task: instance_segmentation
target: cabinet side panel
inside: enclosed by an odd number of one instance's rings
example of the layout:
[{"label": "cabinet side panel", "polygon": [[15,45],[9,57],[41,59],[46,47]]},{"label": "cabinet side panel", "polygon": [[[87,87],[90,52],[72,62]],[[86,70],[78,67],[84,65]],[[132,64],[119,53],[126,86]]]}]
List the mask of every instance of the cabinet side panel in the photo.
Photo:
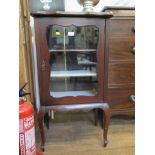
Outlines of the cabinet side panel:
[{"label": "cabinet side panel", "polygon": [[30,23],[32,35],[32,40],[33,54],[33,60],[34,66],[33,64],[34,68],[34,82],[35,92],[36,104],[35,102],[36,106],[38,112],[39,111],[40,105],[40,100],[39,89],[38,74],[37,59],[37,53],[36,46],[35,37],[34,22],[34,17],[33,19],[32,17],[30,22],[32,23]]}]

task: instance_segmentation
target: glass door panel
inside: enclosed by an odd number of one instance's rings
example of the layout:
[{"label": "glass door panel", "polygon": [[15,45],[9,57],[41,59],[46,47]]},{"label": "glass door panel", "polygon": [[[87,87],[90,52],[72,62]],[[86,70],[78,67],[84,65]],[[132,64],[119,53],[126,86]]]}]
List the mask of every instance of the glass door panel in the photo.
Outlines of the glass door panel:
[{"label": "glass door panel", "polygon": [[95,26],[73,26],[75,25],[67,26],[54,25],[50,27],[49,39],[48,41],[50,58],[49,62],[51,67],[50,70],[50,95],[54,97],[77,96],[93,96],[97,94],[98,88],[98,83],[96,67],[97,61],[96,54],[99,29]]},{"label": "glass door panel", "polygon": [[53,50],[63,50],[64,48],[64,29],[63,27],[58,25],[53,25],[55,26],[50,27],[50,30],[48,35],[49,51],[51,50],[55,51]]},{"label": "glass door panel", "polygon": [[72,25],[71,26],[65,27],[65,43],[66,49],[77,49],[75,50],[81,49],[86,50],[90,49],[92,50],[96,50],[98,38],[98,31],[97,27],[93,26],[82,26],[80,27]]}]

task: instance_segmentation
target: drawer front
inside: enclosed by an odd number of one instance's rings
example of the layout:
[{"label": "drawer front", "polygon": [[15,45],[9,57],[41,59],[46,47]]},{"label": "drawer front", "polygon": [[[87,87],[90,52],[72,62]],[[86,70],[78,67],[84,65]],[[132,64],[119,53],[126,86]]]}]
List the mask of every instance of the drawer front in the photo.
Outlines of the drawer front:
[{"label": "drawer front", "polygon": [[126,38],[134,37],[134,31],[133,31],[135,26],[134,26],[135,24],[134,19],[113,19],[115,20],[111,20],[110,23],[110,37],[122,37],[120,38],[128,37]]},{"label": "drawer front", "polygon": [[130,85],[135,83],[135,66],[134,62],[129,62],[131,63],[109,63],[108,79],[108,87],[111,88],[109,87],[113,87],[117,86],[120,87],[124,85]]},{"label": "drawer front", "polygon": [[113,61],[117,60],[115,61],[124,60],[122,61],[127,60],[134,60],[133,48],[135,47],[134,38],[128,39],[130,38],[125,39],[124,37],[124,39],[120,38],[112,38],[111,40],[110,38],[109,45],[109,61]]},{"label": "drawer front", "polygon": [[107,101],[112,109],[121,109],[134,108],[135,106],[135,104],[131,101],[130,97],[131,95],[135,95],[135,90],[133,89],[126,89],[110,88],[112,89],[108,89]]},{"label": "drawer front", "polygon": [[[122,16],[127,17],[134,17],[135,15],[135,10],[124,10],[120,9],[122,10],[110,10],[113,12],[114,16],[111,18],[120,17],[124,17]],[[109,10],[111,9],[107,10],[107,13]]]}]

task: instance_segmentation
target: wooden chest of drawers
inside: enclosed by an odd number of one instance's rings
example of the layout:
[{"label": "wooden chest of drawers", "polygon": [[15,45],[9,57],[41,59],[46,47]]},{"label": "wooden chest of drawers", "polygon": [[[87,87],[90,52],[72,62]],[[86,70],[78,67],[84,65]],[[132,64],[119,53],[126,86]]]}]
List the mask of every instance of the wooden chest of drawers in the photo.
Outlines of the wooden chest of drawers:
[{"label": "wooden chest of drawers", "polygon": [[104,11],[109,11],[109,10],[113,12],[114,16],[106,21],[106,53],[105,58],[106,62],[105,67],[106,76],[105,85],[105,92],[104,96],[105,100],[109,103],[112,110],[112,115],[117,114],[134,114],[134,103],[130,100],[130,96],[135,94],[135,63],[133,50],[135,46],[134,19],[134,12],[135,14],[134,8],[118,8],[108,7],[104,9],[106,10]]}]

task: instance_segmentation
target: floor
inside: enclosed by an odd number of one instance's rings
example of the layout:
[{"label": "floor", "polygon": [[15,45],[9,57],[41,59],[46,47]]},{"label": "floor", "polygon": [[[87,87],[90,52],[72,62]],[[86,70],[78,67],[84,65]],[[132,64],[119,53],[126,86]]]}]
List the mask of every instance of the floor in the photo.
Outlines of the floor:
[{"label": "floor", "polygon": [[[111,119],[111,121],[108,135],[109,143],[107,147],[105,148],[103,147],[102,130],[99,124],[96,126],[94,126],[94,116],[93,112],[89,112],[85,113],[81,112],[79,113],[55,113],[55,117],[53,121],[51,118],[50,124],[50,128],[48,131],[45,127],[46,138],[45,153],[45,155],[134,155],[135,150],[135,146],[134,141],[135,141],[134,132],[135,127],[134,124],[135,123],[133,118],[123,117],[115,117]],[[39,140],[39,135],[37,131],[37,146],[38,148]]]}]

